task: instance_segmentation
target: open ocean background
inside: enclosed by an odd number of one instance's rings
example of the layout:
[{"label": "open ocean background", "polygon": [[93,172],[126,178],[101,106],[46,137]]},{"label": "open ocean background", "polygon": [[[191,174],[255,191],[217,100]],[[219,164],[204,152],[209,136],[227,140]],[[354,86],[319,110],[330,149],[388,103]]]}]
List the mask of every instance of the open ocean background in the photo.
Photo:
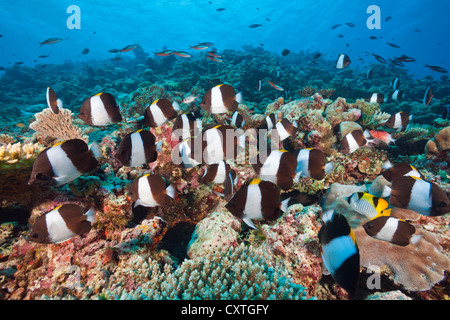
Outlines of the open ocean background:
[{"label": "open ocean background", "polygon": [[[418,78],[430,75],[437,78],[441,75],[423,67],[425,63],[448,68],[450,47],[448,40],[449,12],[450,2],[446,0],[349,1],[299,0],[295,1],[213,0],[190,0],[120,1],[106,0],[99,2],[77,0],[69,1],[42,1],[16,0],[18,1],[0,1],[0,66],[7,68],[18,62],[31,66],[41,63],[62,63],[68,60],[75,62],[96,59],[109,59],[115,55],[107,51],[113,48],[122,48],[130,44],[138,44],[147,52],[152,53],[167,48],[193,52],[188,47],[204,41],[213,42],[218,50],[231,49],[241,49],[245,45],[260,46],[269,51],[279,53],[286,48],[292,52],[305,51],[322,51],[325,58],[334,59],[341,52],[347,53],[352,59],[352,66],[369,64],[375,60],[365,52],[373,52],[387,58],[405,54],[418,60],[407,65],[407,69]],[[366,22],[370,15],[366,11],[369,5],[378,5],[381,10],[381,29],[367,29]],[[66,12],[69,5],[77,5],[81,11],[81,29],[67,29],[67,20],[71,14]],[[40,42],[53,37],[59,37],[64,39],[58,44],[39,46]],[[387,46],[386,41],[400,45],[400,49]],[[89,48],[89,54],[81,55],[84,48]],[[348,27],[345,22],[355,23],[355,28]],[[340,28],[330,29],[334,24],[343,24]],[[248,28],[252,24],[263,24],[256,28]],[[41,55],[50,55],[44,60],[37,57]],[[376,36],[378,40],[370,40],[369,36]],[[337,34],[343,34],[344,38],[338,38]]]}]

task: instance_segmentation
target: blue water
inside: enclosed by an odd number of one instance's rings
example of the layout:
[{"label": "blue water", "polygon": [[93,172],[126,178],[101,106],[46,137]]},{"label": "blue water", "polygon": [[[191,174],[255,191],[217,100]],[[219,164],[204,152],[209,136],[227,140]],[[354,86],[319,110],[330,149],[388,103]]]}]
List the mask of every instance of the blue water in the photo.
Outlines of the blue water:
[{"label": "blue water", "polygon": [[[372,56],[367,56],[366,52],[374,52],[387,59],[405,54],[418,60],[406,66],[410,73],[419,78],[429,75],[437,78],[441,75],[424,67],[425,63],[449,68],[450,44],[448,40],[449,12],[450,4],[448,0],[419,1],[403,0],[392,1],[384,0],[359,1],[325,0],[280,1],[272,0],[154,0],[150,1],[136,0],[120,1],[106,0],[93,2],[84,0],[59,1],[3,0],[0,5],[0,66],[7,68],[18,62],[31,66],[41,63],[62,63],[67,60],[75,61],[88,61],[92,59],[109,59],[115,55],[107,50],[137,43],[142,46],[145,52],[151,53],[167,48],[192,52],[188,47],[204,40],[213,42],[218,50],[229,49],[242,49],[243,45],[263,46],[266,50],[279,53],[285,48],[293,52],[304,50],[324,52],[326,58],[333,59],[341,52],[347,53],[353,61],[364,66],[375,61]],[[367,29],[366,22],[370,15],[366,11],[369,5],[377,5],[381,11],[381,29]],[[80,9],[80,29],[68,29],[67,21],[71,14],[66,12],[69,5],[77,5]],[[40,42],[53,37],[59,37],[64,39],[58,44],[39,46]],[[389,47],[386,41],[400,45],[400,49]],[[89,53],[85,55],[80,54],[84,48],[89,48]],[[345,22],[355,23],[355,28],[348,27]],[[333,30],[330,27],[336,24],[345,24]],[[248,28],[252,24],[263,24],[257,28]],[[41,55],[50,55],[45,59],[37,58]],[[370,40],[369,36],[376,36],[378,40]],[[384,21],[388,16],[392,17],[388,22]],[[123,54],[134,57],[131,52]],[[215,11],[219,8],[226,8],[222,11]]]}]

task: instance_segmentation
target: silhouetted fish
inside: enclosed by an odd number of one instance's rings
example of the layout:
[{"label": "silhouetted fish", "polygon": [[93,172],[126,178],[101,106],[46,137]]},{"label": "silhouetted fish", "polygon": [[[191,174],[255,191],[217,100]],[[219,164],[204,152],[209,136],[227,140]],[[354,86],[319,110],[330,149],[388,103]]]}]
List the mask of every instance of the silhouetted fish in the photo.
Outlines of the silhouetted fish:
[{"label": "silhouetted fish", "polygon": [[425,67],[427,67],[434,71],[442,73],[448,73],[448,72],[445,68],[438,66],[431,66],[427,64],[425,64]]},{"label": "silhouetted fish", "polygon": [[387,42],[385,43],[394,48],[399,48],[401,47],[397,45],[389,42]]}]

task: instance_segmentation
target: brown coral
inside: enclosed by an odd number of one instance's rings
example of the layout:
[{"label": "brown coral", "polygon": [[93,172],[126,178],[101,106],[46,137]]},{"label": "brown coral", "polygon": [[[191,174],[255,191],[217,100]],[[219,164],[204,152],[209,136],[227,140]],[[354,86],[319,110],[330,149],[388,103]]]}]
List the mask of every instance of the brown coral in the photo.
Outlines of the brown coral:
[{"label": "brown coral", "polygon": [[355,229],[354,231],[360,251],[361,261],[361,266],[368,268],[375,266],[381,267],[386,264],[393,271],[393,282],[403,285],[404,288],[411,291],[422,291],[431,289],[437,283],[444,279],[444,272],[450,268],[450,260],[446,255],[442,254],[442,248],[440,244],[440,236],[427,231],[417,224],[413,224],[416,228],[416,235],[423,236],[417,244],[410,243],[409,245],[404,247],[395,245],[385,241],[382,241],[369,237],[361,226]]},{"label": "brown coral", "polygon": [[60,112],[57,114],[53,113],[48,107],[39,113],[35,114],[36,120],[30,124],[30,128],[38,132],[54,138],[57,138],[62,140],[75,139],[80,139],[88,142],[88,137],[83,135],[80,128],[76,126],[72,123],[72,113],[69,109],[60,108]]}]

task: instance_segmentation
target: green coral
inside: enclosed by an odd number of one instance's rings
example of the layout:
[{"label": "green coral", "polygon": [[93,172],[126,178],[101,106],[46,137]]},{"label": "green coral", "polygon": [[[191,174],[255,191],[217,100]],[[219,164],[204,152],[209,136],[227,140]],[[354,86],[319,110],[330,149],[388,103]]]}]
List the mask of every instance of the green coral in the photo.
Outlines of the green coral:
[{"label": "green coral", "polygon": [[[304,287],[291,281],[284,266],[280,264],[270,265],[270,259],[266,258],[261,250],[241,244],[240,246],[226,250],[220,250],[210,253],[204,257],[185,260],[175,271],[172,266],[166,263],[163,268],[156,260],[150,259],[137,261],[136,265],[121,272],[133,272],[140,275],[142,283],[135,289],[128,290],[122,285],[115,284],[113,288],[109,287],[104,289],[96,298],[101,299],[119,299],[123,300],[138,299],[144,300],[149,299],[163,300],[168,299],[238,299],[306,299],[306,292]],[[117,274],[118,279],[123,275]]]}]

